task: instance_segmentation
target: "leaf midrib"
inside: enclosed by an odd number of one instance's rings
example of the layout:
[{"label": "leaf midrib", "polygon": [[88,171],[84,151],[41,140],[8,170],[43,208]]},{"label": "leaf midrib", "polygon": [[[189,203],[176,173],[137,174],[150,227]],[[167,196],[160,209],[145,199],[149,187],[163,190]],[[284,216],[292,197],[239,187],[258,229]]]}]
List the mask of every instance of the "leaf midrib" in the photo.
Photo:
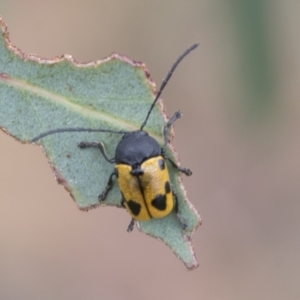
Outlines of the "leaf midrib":
[{"label": "leaf midrib", "polygon": [[[36,95],[40,97],[67,107],[75,112],[86,115],[90,118],[100,119],[106,122],[127,130],[130,131],[138,130],[139,128],[133,124],[127,121],[126,122],[120,119],[106,113],[98,111],[94,109],[74,103],[70,101],[65,97],[49,91],[40,87],[30,84],[26,81],[10,77],[9,75],[2,73],[0,75],[0,80],[7,85]],[[159,136],[154,134],[150,134],[159,141],[163,139]]]}]

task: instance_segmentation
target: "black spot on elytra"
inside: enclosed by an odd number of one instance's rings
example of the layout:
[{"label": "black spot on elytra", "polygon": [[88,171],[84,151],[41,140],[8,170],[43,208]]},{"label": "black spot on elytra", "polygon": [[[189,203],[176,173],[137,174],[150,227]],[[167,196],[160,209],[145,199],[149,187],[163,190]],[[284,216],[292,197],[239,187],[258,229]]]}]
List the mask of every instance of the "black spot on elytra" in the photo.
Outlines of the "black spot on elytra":
[{"label": "black spot on elytra", "polygon": [[166,209],[166,195],[160,195],[162,194],[158,195],[157,195],[154,200],[152,200],[151,204],[157,209],[162,211]]},{"label": "black spot on elytra", "polygon": [[171,191],[170,183],[168,181],[166,182],[165,183],[165,190],[166,194],[170,193]]},{"label": "black spot on elytra", "polygon": [[141,205],[132,200],[128,200],[130,201],[127,201],[127,204],[129,208],[133,215],[138,216],[140,212],[141,208]]},{"label": "black spot on elytra", "polygon": [[162,170],[166,169],[165,168],[165,163],[163,159],[159,159],[158,162],[159,168]]}]

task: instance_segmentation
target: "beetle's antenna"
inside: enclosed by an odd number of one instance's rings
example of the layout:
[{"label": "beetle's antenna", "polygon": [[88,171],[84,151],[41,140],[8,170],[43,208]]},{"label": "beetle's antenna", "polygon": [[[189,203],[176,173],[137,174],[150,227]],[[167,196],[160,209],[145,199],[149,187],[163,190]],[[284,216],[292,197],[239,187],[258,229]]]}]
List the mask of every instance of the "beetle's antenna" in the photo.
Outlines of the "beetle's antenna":
[{"label": "beetle's antenna", "polygon": [[163,81],[150,108],[144,121],[141,126],[140,130],[142,130],[146,124],[151,113],[154,107],[162,92],[172,75],[174,71],[183,58],[188,55],[191,51],[198,47],[199,44],[194,44],[183,53],[177,60],[173,65],[166,77]]},{"label": "beetle's antenna", "polygon": [[33,138],[33,139],[29,142],[34,143],[40,139],[53,134],[65,132],[106,132],[110,133],[123,134],[129,132],[127,131],[117,131],[106,129],[99,129],[85,128],[81,128],[77,127],[79,128],[60,128],[48,131],[41,134]]}]

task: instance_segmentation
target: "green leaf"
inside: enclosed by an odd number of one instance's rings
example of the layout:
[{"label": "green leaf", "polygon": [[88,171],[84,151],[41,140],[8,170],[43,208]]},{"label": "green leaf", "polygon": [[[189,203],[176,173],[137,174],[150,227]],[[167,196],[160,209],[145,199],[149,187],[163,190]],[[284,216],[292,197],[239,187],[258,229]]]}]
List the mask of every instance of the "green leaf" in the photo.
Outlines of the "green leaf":
[{"label": "green leaf", "polygon": [[[149,74],[144,65],[117,54],[113,54],[104,60],[83,64],[78,63],[70,56],[65,55],[55,59],[44,59],[37,56],[24,54],[10,43],[6,26],[0,17],[2,32],[0,40],[0,128],[23,143],[27,143],[36,136],[46,131],[59,128],[72,127],[99,128],[115,130],[135,130],[139,129],[154,98],[156,86],[149,80]],[[104,144],[109,157],[114,157],[115,148],[121,138],[121,134],[107,133],[67,132],[48,136],[38,141],[43,148],[56,176],[57,181],[68,190],[80,209],[84,210],[103,205],[120,206],[121,195],[115,183],[103,204],[98,204],[98,195],[102,192],[114,167],[106,161],[97,149],[82,150],[77,146],[80,141],[100,141]],[[184,263],[188,268],[193,269],[197,264],[191,242],[192,233],[201,222],[199,215],[187,198],[178,173],[172,166],[168,166],[170,171],[171,180],[179,199],[179,211],[189,228],[183,232],[175,212],[164,218],[138,223],[138,229],[165,242]],[[166,117],[163,112],[163,105],[161,99],[153,111],[145,129],[162,145],[162,129],[166,121]],[[171,145],[167,151],[168,156],[176,159],[177,155]],[[122,230],[126,230],[128,224],[124,224]]]}]

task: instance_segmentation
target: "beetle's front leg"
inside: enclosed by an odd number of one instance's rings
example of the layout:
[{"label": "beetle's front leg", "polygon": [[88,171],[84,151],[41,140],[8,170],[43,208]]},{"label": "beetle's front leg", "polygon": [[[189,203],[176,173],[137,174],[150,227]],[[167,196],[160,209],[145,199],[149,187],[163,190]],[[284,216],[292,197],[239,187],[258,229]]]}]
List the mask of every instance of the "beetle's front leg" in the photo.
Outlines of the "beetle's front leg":
[{"label": "beetle's front leg", "polygon": [[104,143],[98,142],[85,142],[83,141],[78,144],[78,147],[82,149],[89,148],[95,148],[99,149],[105,159],[110,163],[115,163],[115,158],[108,158],[107,154],[106,153],[105,148],[103,144]]},{"label": "beetle's front leg", "polygon": [[177,111],[176,111],[169,121],[166,123],[163,129],[164,143],[164,152],[167,147],[168,141],[168,131],[171,126],[174,122],[182,116],[182,114],[179,110]]}]

